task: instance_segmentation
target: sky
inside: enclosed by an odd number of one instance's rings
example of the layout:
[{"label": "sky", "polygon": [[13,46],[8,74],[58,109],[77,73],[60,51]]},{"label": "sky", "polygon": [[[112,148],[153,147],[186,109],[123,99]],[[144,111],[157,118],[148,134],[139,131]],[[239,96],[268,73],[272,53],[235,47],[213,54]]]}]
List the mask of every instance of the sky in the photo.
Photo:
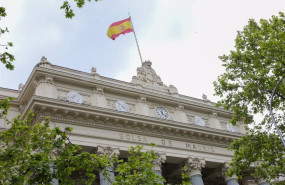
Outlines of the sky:
[{"label": "sky", "polygon": [[1,43],[8,41],[13,42],[14,46],[10,51],[16,58],[14,71],[10,71],[4,68],[4,65],[0,64],[0,87],[18,89],[19,83],[25,83],[33,68],[40,60],[43,55],[53,64],[90,73],[91,68],[95,67],[100,75],[107,77],[129,82],[136,73],[136,68],[141,66],[139,55],[133,33],[121,35],[114,41],[107,37],[107,29],[111,23],[127,18],[130,12],[137,37],[143,60],[150,60],[154,69],[166,85],[174,85],[180,94],[202,99],[202,94],[206,94],[211,101],[217,101],[219,97],[215,97],[213,83],[224,70],[218,56],[229,53],[234,47],[234,40],[238,30],[242,30],[247,23],[249,19],[268,19],[273,15],[278,15],[279,10],[285,12],[285,0],[151,0],[104,0],[97,2],[86,3],[84,7],[79,9],[72,3],[76,16],[72,19],[65,19],[64,12],[60,7],[64,0],[0,0],[0,6],[5,6],[7,13],[7,17],[0,21],[0,27],[8,27],[11,32],[0,38]]}]

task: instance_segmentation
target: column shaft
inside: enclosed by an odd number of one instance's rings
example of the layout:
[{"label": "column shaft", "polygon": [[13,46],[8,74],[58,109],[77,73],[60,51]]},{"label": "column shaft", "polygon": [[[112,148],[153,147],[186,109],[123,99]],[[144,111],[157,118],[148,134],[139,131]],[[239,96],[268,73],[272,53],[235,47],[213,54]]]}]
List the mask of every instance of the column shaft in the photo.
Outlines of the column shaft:
[{"label": "column shaft", "polygon": [[193,175],[190,180],[192,185],[204,185],[202,178],[202,175],[198,174],[197,175]]},{"label": "column shaft", "polygon": [[271,184],[267,182],[263,182],[258,185],[269,185]]},{"label": "column shaft", "polygon": [[230,179],[226,181],[227,185],[239,185],[239,183],[238,183],[236,178],[231,178],[233,179]]},{"label": "column shaft", "polygon": [[108,167],[106,168],[107,172],[107,176],[105,178],[103,174],[103,173],[100,172],[99,175],[100,181],[100,185],[111,185],[112,183],[113,181],[114,183],[115,177],[114,172],[114,168],[112,167]]},{"label": "column shaft", "polygon": [[[162,171],[160,170],[155,170],[155,173],[160,177],[162,177]],[[163,182],[161,181],[158,183],[163,184]]]}]

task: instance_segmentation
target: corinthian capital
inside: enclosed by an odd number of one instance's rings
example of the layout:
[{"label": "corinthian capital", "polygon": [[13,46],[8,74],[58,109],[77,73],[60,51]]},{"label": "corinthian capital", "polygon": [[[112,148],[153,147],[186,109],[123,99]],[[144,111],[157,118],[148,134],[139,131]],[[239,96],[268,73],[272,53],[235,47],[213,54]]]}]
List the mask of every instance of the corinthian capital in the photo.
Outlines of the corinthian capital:
[{"label": "corinthian capital", "polygon": [[187,169],[188,167],[189,176],[192,177],[193,175],[197,175],[197,174],[201,175],[201,171],[203,167],[204,168],[206,163],[204,159],[198,158],[188,157],[186,163]]},{"label": "corinthian capital", "polygon": [[154,170],[159,171],[161,170],[162,163],[165,163],[166,158],[166,154],[164,153],[155,152],[155,153],[157,157],[157,158],[152,161],[152,162],[155,166],[154,165]]},{"label": "corinthian capital", "polygon": [[236,176],[234,175],[230,177],[226,175],[226,174],[230,167],[228,162],[224,162],[221,167],[221,173],[220,171],[221,176],[226,180],[224,181],[227,181],[231,179],[236,179]]},{"label": "corinthian capital", "polygon": [[98,145],[95,152],[98,155],[106,155],[109,159],[113,156],[117,158],[119,154],[119,149],[117,148],[113,148],[108,146],[104,146]]}]

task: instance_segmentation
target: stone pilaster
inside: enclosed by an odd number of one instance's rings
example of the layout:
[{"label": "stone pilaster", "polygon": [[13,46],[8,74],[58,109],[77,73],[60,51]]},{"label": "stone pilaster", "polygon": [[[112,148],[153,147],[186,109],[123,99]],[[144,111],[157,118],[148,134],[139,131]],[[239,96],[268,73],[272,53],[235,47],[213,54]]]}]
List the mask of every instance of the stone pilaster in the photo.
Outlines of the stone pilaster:
[{"label": "stone pilaster", "polygon": [[232,177],[227,176],[226,173],[229,169],[230,168],[227,162],[225,162],[222,166],[221,173],[225,180],[226,184],[227,185],[239,185],[239,183],[237,182],[237,178],[234,174]]},{"label": "stone pilaster", "polygon": [[49,75],[42,75],[44,76],[37,77],[35,82],[34,83],[35,91],[35,95],[40,96],[51,98],[57,98],[57,88],[55,87],[53,77]]},{"label": "stone pilaster", "polygon": [[176,107],[176,109],[175,114],[178,120],[184,123],[188,123],[188,119],[186,114],[184,110],[184,106],[182,105],[178,105],[178,107]]},{"label": "stone pilaster", "polygon": [[146,97],[139,97],[138,100],[137,104],[139,113],[143,115],[150,116],[149,113],[149,106],[148,108]]},{"label": "stone pilaster", "polygon": [[206,163],[204,159],[190,157],[188,158],[187,159],[186,164],[188,171],[190,180],[192,185],[204,185],[201,172],[202,168],[204,168]]},{"label": "stone pilaster", "polygon": [[[166,155],[165,153],[161,153],[157,152],[155,153],[156,155],[158,157],[151,162],[154,164],[154,170],[156,174],[160,177],[162,177],[162,171],[161,167],[163,162],[164,164],[166,159]],[[160,184],[163,184],[163,182],[160,182]]]},{"label": "stone pilaster", "polygon": [[105,108],[107,107],[107,103],[106,98],[104,94],[104,89],[102,87],[98,87],[95,89],[93,89],[93,92],[91,96],[91,105]]},{"label": "stone pilaster", "polygon": [[[96,151],[97,155],[106,155],[110,160],[112,156],[114,157],[118,157],[119,153],[119,149],[118,148],[114,148],[106,146],[97,146]],[[100,181],[100,185],[111,185],[113,181],[114,183],[115,177],[114,170],[114,166],[106,167],[107,173],[108,178],[103,176],[103,173],[100,172],[99,175]]]}]

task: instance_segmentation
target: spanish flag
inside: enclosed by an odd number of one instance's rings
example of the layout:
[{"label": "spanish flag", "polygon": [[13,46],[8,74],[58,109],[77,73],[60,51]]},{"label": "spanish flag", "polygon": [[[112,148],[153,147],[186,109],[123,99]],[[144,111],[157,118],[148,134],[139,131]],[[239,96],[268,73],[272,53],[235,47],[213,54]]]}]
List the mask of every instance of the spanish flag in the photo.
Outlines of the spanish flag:
[{"label": "spanish flag", "polygon": [[112,39],[112,40],[116,40],[114,39],[116,38],[121,34],[130,33],[128,32],[133,32],[132,24],[131,23],[131,19],[129,18],[116,22],[112,23],[109,27],[107,33],[108,37]]}]

